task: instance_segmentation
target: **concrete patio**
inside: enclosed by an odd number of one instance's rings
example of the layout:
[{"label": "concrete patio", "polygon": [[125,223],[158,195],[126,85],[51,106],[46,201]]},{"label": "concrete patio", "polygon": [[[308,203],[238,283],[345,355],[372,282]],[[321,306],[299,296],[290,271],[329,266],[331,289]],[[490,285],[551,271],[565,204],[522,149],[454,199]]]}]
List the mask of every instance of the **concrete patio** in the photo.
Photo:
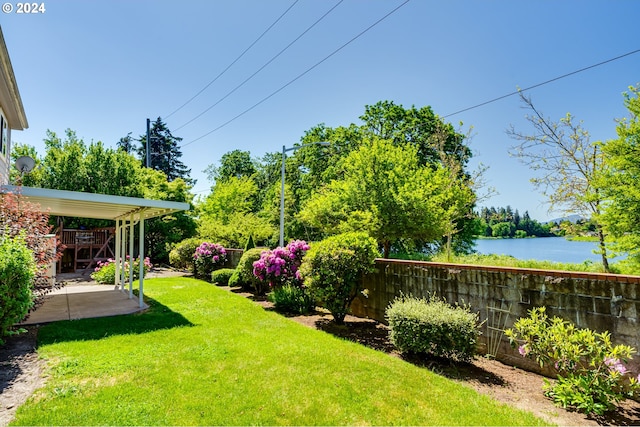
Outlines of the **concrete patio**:
[{"label": "concrete patio", "polygon": [[64,320],[74,320],[87,318],[104,317],[129,314],[145,310],[147,306],[140,308],[138,298],[129,298],[129,293],[116,289],[114,285],[102,285],[92,280],[88,275],[84,276],[73,273],[59,274],[56,279],[58,283],[64,283],[64,286],[51,292],[44,297],[44,302],[21,323],[21,325],[32,325]]}]

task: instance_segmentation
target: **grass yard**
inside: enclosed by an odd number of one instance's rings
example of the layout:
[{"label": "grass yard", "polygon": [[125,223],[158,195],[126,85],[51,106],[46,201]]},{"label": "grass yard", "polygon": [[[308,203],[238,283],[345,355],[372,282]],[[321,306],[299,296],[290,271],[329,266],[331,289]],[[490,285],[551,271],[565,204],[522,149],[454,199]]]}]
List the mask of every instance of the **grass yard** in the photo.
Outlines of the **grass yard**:
[{"label": "grass yard", "polygon": [[48,361],[48,378],[46,386],[34,394],[18,411],[12,425],[498,425],[543,425],[543,421],[530,414],[500,404],[464,386],[396,358],[306,327],[260,307],[245,298],[189,277],[145,280],[145,294],[149,297],[150,311],[137,315],[54,323],[39,331],[39,355]]}]

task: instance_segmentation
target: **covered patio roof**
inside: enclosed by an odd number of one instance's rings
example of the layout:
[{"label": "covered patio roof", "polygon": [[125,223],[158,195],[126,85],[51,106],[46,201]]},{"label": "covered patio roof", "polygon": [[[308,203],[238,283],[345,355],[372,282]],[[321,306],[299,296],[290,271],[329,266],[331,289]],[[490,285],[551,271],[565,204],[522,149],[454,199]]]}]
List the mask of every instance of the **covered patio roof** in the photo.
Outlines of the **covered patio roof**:
[{"label": "covered patio roof", "polygon": [[[38,204],[43,211],[47,211],[51,215],[112,220],[116,221],[116,258],[115,285],[125,291],[125,261],[127,256],[133,256],[134,250],[134,224],[139,224],[139,236],[145,236],[144,221],[148,219],[190,209],[189,203],[157,200],[50,189],[5,185],[0,188],[0,193],[14,193],[26,198],[29,202]],[[144,262],[139,262],[139,306],[143,309]],[[129,264],[129,298],[133,298],[133,263]],[[140,259],[144,259],[144,239],[140,237],[138,255]],[[126,245],[129,241],[128,250]]]},{"label": "covered patio roof", "polygon": [[189,210],[190,204],[182,202],[165,201],[128,197],[41,188],[27,187],[21,187],[8,185],[2,187],[2,192],[10,192],[21,195],[33,203],[38,203],[43,210],[47,210],[50,215],[88,218],[116,220],[123,219],[129,220],[133,214],[133,220],[137,222],[141,219],[148,219],[180,211]]}]

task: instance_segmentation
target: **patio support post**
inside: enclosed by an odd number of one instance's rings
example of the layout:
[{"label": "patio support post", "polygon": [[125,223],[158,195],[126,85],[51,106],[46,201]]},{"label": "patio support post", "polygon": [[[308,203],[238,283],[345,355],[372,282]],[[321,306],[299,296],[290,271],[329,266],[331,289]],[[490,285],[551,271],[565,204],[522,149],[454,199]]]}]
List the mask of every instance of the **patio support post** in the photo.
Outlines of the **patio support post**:
[{"label": "patio support post", "polygon": [[120,219],[116,219],[116,226],[115,233],[116,237],[115,248],[115,266],[114,285],[117,287],[119,283],[118,283],[120,275],[120,263],[121,253],[120,251],[121,247],[120,240],[121,236],[120,231]]},{"label": "patio support post", "polygon": [[145,256],[144,249],[144,238],[145,234],[144,229],[144,210],[140,210],[140,221],[139,225],[140,229],[139,246],[139,257],[140,261],[139,266],[139,303],[140,308],[144,307],[143,295],[144,283],[144,260]]},{"label": "patio support post", "polygon": [[[133,260],[134,244],[134,219],[133,212],[130,216],[129,229],[129,252]],[[133,266],[133,262],[131,262],[129,272],[129,298],[132,299],[133,297],[133,293],[132,289],[133,283],[133,272],[134,268]]]},{"label": "patio support post", "polygon": [[120,283],[120,290],[124,292],[125,286],[125,274],[126,258],[127,254],[126,250],[127,228],[125,219],[122,220],[121,233],[122,234],[121,241],[121,253],[122,255],[121,260]]}]

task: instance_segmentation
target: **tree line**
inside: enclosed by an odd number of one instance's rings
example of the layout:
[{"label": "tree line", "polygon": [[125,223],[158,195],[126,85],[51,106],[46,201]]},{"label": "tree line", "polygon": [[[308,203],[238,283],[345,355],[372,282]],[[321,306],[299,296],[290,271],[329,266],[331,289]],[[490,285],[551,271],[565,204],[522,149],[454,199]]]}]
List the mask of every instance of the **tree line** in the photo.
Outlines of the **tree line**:
[{"label": "tree line", "polygon": [[548,237],[557,235],[553,230],[554,224],[543,224],[534,219],[531,219],[527,210],[521,216],[518,209],[513,210],[511,206],[497,208],[493,207],[483,207],[477,215],[479,235],[486,237],[515,238],[536,237]]}]

